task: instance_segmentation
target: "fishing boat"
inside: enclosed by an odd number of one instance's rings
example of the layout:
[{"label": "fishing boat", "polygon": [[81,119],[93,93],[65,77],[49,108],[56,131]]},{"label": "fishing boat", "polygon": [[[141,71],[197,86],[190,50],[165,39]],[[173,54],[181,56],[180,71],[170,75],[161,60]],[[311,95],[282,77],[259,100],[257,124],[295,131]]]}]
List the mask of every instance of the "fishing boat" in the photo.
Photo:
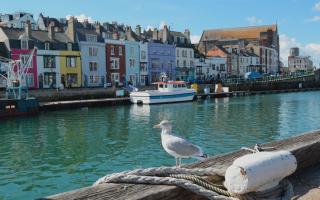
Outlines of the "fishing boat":
[{"label": "fishing boat", "polygon": [[39,104],[37,98],[29,97],[28,90],[28,84],[27,77],[29,69],[31,65],[31,61],[34,54],[36,50],[33,50],[28,59],[27,63],[22,63],[21,60],[13,60],[6,58],[0,57],[0,62],[6,63],[5,73],[0,73],[1,77],[6,80],[6,93],[5,98],[0,99],[0,118],[4,118],[20,116],[25,115],[33,115],[38,113],[39,109]]},{"label": "fishing boat", "polygon": [[137,104],[151,104],[168,103],[181,102],[188,101],[192,101],[196,92],[194,89],[188,89],[185,82],[183,81],[160,81],[162,82],[157,82],[153,83],[158,88],[155,90],[138,91],[132,92],[130,94],[130,99],[132,103]]}]

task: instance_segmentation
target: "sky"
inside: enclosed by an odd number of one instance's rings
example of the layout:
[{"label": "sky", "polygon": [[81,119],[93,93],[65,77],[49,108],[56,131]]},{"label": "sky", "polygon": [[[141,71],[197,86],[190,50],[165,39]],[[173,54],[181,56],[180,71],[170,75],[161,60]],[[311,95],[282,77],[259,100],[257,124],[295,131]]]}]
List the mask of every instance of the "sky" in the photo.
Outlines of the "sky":
[{"label": "sky", "polygon": [[170,26],[171,30],[182,31],[182,33],[187,27],[191,32],[193,42],[197,42],[201,36],[203,30],[207,29],[250,26],[259,25],[278,24],[280,39],[280,55],[282,60],[286,65],[290,47],[300,47],[301,55],[310,55],[318,68],[320,64],[320,0],[267,0],[263,1],[259,0],[120,0],[114,1],[92,0],[10,0],[5,3],[1,2],[0,13],[11,13],[17,11],[24,11],[33,13],[35,18],[41,13],[45,16],[60,18],[64,18],[71,15],[76,16],[81,20],[87,18],[91,21],[110,22],[115,21],[132,26],[134,28],[138,24],[145,28],[158,28],[166,24]]}]

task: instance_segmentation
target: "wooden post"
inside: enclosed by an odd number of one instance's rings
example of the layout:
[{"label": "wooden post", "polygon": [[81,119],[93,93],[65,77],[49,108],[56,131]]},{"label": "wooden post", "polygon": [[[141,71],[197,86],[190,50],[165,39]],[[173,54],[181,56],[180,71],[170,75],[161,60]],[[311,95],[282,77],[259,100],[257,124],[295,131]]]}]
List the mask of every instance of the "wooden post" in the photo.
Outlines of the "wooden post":
[{"label": "wooden post", "polygon": [[[47,197],[42,199],[62,200],[73,199],[115,199],[146,200],[167,200],[171,199],[180,200],[186,199],[199,200],[204,198],[183,189],[173,186],[148,185],[136,184],[138,185],[130,184],[102,184],[94,187],[88,187],[68,192]],[[295,155],[298,163],[298,170],[301,170],[316,164],[320,162],[320,130],[309,132],[302,135],[279,141],[268,143],[260,146],[274,147],[278,150],[289,150]],[[242,150],[230,153],[213,157],[187,166],[189,168],[202,168],[213,167],[219,169],[219,174],[224,175],[226,170],[236,158],[249,153],[249,152]]]}]

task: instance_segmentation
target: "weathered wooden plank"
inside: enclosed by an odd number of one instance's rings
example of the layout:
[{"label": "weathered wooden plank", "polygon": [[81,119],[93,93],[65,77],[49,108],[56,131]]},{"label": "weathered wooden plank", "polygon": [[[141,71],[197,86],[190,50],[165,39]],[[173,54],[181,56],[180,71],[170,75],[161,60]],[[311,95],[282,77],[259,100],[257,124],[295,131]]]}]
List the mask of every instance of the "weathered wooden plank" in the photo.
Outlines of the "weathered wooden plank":
[{"label": "weathered wooden plank", "polygon": [[[199,200],[203,198],[196,195],[183,189],[173,186],[145,185],[119,184],[103,184],[93,187],[89,187],[51,196],[43,199],[61,200],[70,199],[88,199],[92,200],[99,199],[117,199],[146,200],[175,199],[179,200],[186,199],[194,199]],[[303,169],[318,163],[320,160],[320,130],[310,132],[299,136],[269,143],[262,145],[263,146],[275,147],[278,150],[289,150],[296,156],[298,164],[298,169]],[[242,150],[209,158],[203,161],[186,166],[189,168],[200,167],[204,168],[209,167],[214,167],[219,169],[219,174],[223,175],[228,167],[237,158],[248,153],[247,151]]]}]

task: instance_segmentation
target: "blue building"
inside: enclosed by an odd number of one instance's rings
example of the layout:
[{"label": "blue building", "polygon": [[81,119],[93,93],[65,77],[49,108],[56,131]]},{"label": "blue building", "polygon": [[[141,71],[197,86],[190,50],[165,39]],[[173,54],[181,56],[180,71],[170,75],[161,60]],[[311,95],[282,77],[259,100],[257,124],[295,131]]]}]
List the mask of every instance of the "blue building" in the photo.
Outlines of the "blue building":
[{"label": "blue building", "polygon": [[76,31],[78,42],[79,40],[81,54],[82,70],[82,87],[102,87],[106,82],[106,49],[104,41],[102,37],[100,24],[96,24],[95,27],[90,27],[85,28],[77,27]]},{"label": "blue building", "polygon": [[126,79],[127,83],[130,83],[134,85],[135,86],[140,85],[140,53],[139,44],[141,43],[134,41],[127,41],[126,39],[125,43],[126,67]]},{"label": "blue building", "polygon": [[175,72],[176,70],[176,49],[175,45],[167,44],[165,44],[161,42],[154,41],[148,43],[148,68],[149,80],[152,82],[150,83],[158,81],[162,72],[167,74],[169,80],[175,80],[176,78]]}]

